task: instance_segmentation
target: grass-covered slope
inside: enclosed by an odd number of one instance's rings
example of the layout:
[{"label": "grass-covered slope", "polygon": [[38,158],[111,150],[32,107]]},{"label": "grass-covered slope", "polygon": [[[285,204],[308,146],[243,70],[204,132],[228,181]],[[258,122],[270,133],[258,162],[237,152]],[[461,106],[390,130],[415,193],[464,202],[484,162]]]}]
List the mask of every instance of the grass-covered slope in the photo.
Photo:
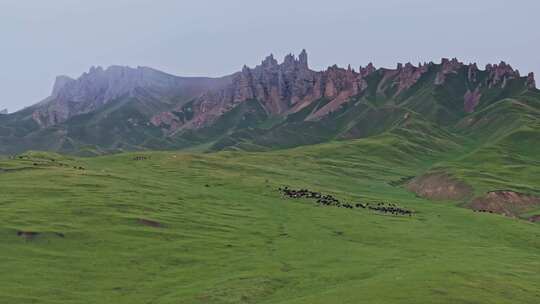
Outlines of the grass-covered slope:
[{"label": "grass-covered slope", "polygon": [[[189,154],[178,152],[144,152],[92,158],[74,158],[44,153],[30,153],[13,160],[0,159],[0,206],[0,233],[2,240],[0,247],[0,298],[7,303],[388,303],[536,303],[540,292],[540,224],[493,214],[477,213],[450,202],[433,202],[417,197],[400,186],[401,181],[424,172],[444,161],[459,166],[458,158],[467,154],[460,168],[467,169],[473,156],[484,155],[460,144],[460,138],[415,120],[406,128],[397,127],[391,132],[374,137],[263,153],[227,152],[208,154]],[[284,200],[275,189],[282,185],[305,187],[331,194],[341,199],[366,202],[391,201],[417,212],[413,217],[384,216],[365,210],[321,207],[308,200]],[[529,186],[540,182],[537,166],[530,169]],[[501,147],[522,139],[522,134],[515,133],[497,145]],[[539,158],[527,150],[522,154],[537,162]],[[493,166],[483,168],[485,173],[497,173]],[[506,180],[507,187],[520,186],[511,180]],[[475,178],[466,181],[476,185]]]},{"label": "grass-covered slope", "polygon": [[540,177],[540,104],[537,99],[524,96],[517,99],[504,99],[478,112],[466,117],[459,123],[455,133],[462,134],[466,139],[463,143],[466,152],[458,154],[454,158],[439,162],[432,170],[445,170],[468,181],[474,187],[476,194],[499,189],[511,189],[517,191],[539,195],[538,181]]}]

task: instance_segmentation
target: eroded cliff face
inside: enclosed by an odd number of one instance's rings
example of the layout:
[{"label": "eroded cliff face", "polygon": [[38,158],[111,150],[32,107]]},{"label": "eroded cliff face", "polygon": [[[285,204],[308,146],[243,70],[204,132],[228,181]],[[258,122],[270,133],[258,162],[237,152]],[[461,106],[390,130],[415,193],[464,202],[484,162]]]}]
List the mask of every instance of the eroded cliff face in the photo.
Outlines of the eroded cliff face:
[{"label": "eroded cliff face", "polygon": [[160,119],[171,115],[163,113],[156,115],[152,121],[156,126],[160,126],[172,132],[182,129],[197,128],[209,125],[222,114],[232,109],[242,102],[255,99],[261,102],[266,112],[272,116],[289,114],[299,111],[313,102],[322,98],[326,98],[330,101],[326,106],[311,114],[308,119],[316,119],[337,108],[351,97],[359,94],[367,88],[366,77],[376,70],[371,64],[357,72],[350,68],[344,69],[334,66],[320,72],[310,70],[308,63],[308,56],[305,50],[297,58],[291,54],[287,55],[280,65],[271,54],[258,66],[254,68],[244,67],[241,72],[234,74],[232,84],[221,90],[208,92],[186,107],[175,109],[175,113],[180,113],[174,120],[168,120]]},{"label": "eroded cliff face", "polygon": [[530,72],[527,77],[527,81],[526,83],[528,88],[530,89],[534,89],[536,88],[536,84],[533,72]]},{"label": "eroded cliff face", "polygon": [[220,78],[202,78],[178,77],[148,68],[134,68],[114,66],[106,69],[94,68],[76,79],[65,76],[58,77],[49,97],[43,101],[18,112],[0,116],[1,130],[0,138],[6,151],[20,151],[30,149],[47,149],[72,152],[82,146],[91,145],[110,151],[146,148],[159,149],[186,147],[201,144],[212,144],[212,150],[233,148],[261,149],[319,143],[329,140],[368,137],[401,127],[417,126],[424,123],[443,128],[452,127],[475,129],[485,128],[490,123],[481,113],[499,101],[525,104],[527,98],[536,98],[539,93],[532,73],[522,77],[519,72],[503,62],[481,69],[475,64],[465,64],[455,59],[443,59],[438,63],[403,63],[391,68],[376,68],[372,63],[358,68],[331,66],[321,71],[310,69],[307,51],[303,51],[297,56],[289,54],[280,62],[270,55],[255,67],[244,66],[239,72]]},{"label": "eroded cliff face", "polygon": [[501,60],[500,64],[495,64],[493,65],[489,64],[486,66],[486,70],[489,74],[487,81],[486,81],[488,88],[492,88],[497,86],[501,86],[504,88],[509,80],[516,79],[520,77],[519,71],[515,70],[509,65],[502,61]]},{"label": "eroded cliff face", "polygon": [[[148,68],[141,67],[134,69],[126,67],[113,66],[105,70],[99,67],[92,69],[77,79],[62,76],[58,77],[49,98],[37,105],[32,117],[43,128],[63,122],[73,116],[91,112],[118,98],[125,97],[140,97],[157,99],[167,106],[152,113],[148,119],[151,124],[162,129],[170,135],[186,129],[197,129],[210,125],[222,115],[248,100],[257,100],[269,116],[285,116],[299,111],[311,105],[316,101],[324,99],[324,105],[315,109],[304,118],[309,121],[319,120],[339,109],[353,97],[363,96],[369,92],[381,99],[392,101],[404,96],[422,80],[422,85],[430,85],[436,88],[446,86],[450,80],[458,79],[460,88],[452,86],[452,90],[457,91],[465,113],[473,113],[481,103],[485,90],[507,87],[509,82],[518,79],[523,80],[526,88],[532,89],[536,86],[533,73],[521,78],[519,72],[504,62],[486,66],[485,70],[480,70],[476,64],[465,64],[455,59],[442,58],[441,63],[398,64],[394,69],[376,68],[371,63],[357,71],[350,67],[346,68],[332,66],[323,71],[310,70],[307,51],[303,50],[298,57],[288,54],[280,64],[271,54],[254,68],[245,67],[238,73],[219,79],[178,77]],[[173,99],[181,95],[186,102],[174,103]]]},{"label": "eroded cliff face", "polygon": [[[272,55],[267,57],[260,65],[252,69],[245,66],[240,73],[236,74],[231,85],[224,89],[216,92],[209,92],[194,102],[189,110],[192,112],[194,119],[186,123],[183,127],[196,128],[209,124],[220,115],[247,100],[256,99],[261,102],[268,114],[273,115],[280,115],[288,113],[293,109],[297,110],[324,96],[336,94],[338,84],[326,80],[323,74],[309,69],[307,55],[304,50],[297,60],[293,55],[286,55],[283,63],[279,64]],[[179,113],[186,109],[178,109]]]},{"label": "eroded cliff face", "polygon": [[482,95],[478,86],[474,91],[468,90],[465,94],[464,98],[464,102],[465,112],[467,113],[471,113],[473,112],[480,101]]},{"label": "eroded cliff face", "polygon": [[441,61],[441,66],[440,70],[437,74],[435,80],[435,85],[440,85],[444,84],[448,76],[453,74],[457,74],[459,71],[464,65],[455,58],[451,60],[447,59],[448,58],[443,58]]},{"label": "eroded cliff face", "polygon": [[[449,78],[464,73],[467,81],[462,84],[464,94],[462,98],[463,108],[466,113],[474,112],[482,97],[482,90],[496,87],[504,88],[510,80],[520,78],[519,72],[504,62],[487,66],[485,71],[479,70],[476,64],[465,64],[455,59],[442,59],[441,64],[429,63],[421,63],[416,66],[410,63],[400,64],[394,69],[376,69],[371,63],[364,67],[360,67],[358,72],[350,67],[346,69],[333,66],[321,72],[314,71],[309,68],[307,51],[303,50],[297,58],[289,53],[280,64],[271,54],[255,68],[244,66],[241,72],[234,74],[232,83],[224,89],[210,91],[186,106],[176,108],[172,111],[155,115],[152,120],[153,124],[171,133],[187,129],[195,129],[211,125],[219,117],[247,100],[258,100],[270,116],[291,114],[301,110],[324,97],[327,101],[324,106],[315,110],[307,116],[306,120],[318,120],[338,109],[352,97],[359,96],[368,90],[368,78],[373,75],[377,75],[378,81],[374,82],[377,94],[387,99],[394,99],[405,93],[421,80],[430,71],[435,72],[428,81],[437,86],[444,86]],[[530,74],[527,80],[527,87],[535,88],[534,75]]]},{"label": "eroded cliff face", "polygon": [[93,67],[76,80],[64,75],[57,77],[50,97],[39,103],[33,114],[33,118],[40,126],[45,127],[61,123],[73,116],[91,112],[116,99],[123,97],[137,97],[141,90],[146,90],[146,96],[158,98],[163,98],[166,103],[170,98],[180,95],[185,95],[191,97],[197,96],[208,90],[218,87],[220,83],[225,82],[218,79],[204,78],[184,78],[171,75],[146,67],[133,68],[120,66],[112,66],[106,69],[99,67]]}]

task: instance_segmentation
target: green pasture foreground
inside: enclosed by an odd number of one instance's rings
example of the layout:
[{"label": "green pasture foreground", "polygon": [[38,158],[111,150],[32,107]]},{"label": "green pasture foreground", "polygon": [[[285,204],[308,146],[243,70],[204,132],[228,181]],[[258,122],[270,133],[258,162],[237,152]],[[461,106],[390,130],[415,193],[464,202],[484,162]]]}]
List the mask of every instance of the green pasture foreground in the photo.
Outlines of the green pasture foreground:
[{"label": "green pasture foreground", "polygon": [[[540,296],[540,225],[492,214],[476,213],[459,206],[459,202],[433,202],[419,198],[390,182],[419,174],[433,164],[428,158],[420,160],[402,156],[359,151],[352,142],[335,150],[330,146],[264,153],[245,153],[187,154],[171,152],[141,152],[93,158],[70,158],[46,153],[30,153],[25,159],[0,160],[0,303],[310,303],[538,303]],[[412,217],[385,216],[361,209],[352,210],[320,206],[308,200],[285,200],[276,189],[283,185],[305,187],[331,194],[343,200],[368,202],[389,201],[418,212]],[[38,232],[34,237],[20,232]]]}]

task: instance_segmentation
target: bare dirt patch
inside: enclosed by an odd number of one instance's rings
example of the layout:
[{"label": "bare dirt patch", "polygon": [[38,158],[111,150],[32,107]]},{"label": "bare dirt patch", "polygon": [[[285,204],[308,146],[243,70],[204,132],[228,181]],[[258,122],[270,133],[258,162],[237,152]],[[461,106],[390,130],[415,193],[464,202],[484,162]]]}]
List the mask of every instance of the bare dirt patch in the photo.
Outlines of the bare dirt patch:
[{"label": "bare dirt patch", "polygon": [[[469,205],[470,208],[476,211],[491,212],[513,217],[525,212],[529,209],[540,205],[540,197],[529,195],[508,190],[497,190],[488,192],[485,196],[474,199]],[[538,217],[540,221],[540,214]]]},{"label": "bare dirt patch", "polygon": [[425,198],[437,200],[463,200],[473,195],[473,189],[470,185],[451,176],[450,174],[442,172],[430,173],[415,178],[406,184],[406,188],[420,196]]}]

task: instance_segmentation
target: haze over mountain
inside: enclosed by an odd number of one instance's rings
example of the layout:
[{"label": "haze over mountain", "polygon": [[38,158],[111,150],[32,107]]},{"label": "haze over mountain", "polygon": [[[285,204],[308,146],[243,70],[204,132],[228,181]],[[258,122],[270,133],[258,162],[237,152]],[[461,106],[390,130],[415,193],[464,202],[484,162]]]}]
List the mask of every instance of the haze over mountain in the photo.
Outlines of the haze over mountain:
[{"label": "haze over mountain", "polygon": [[111,65],[148,66],[177,75],[222,77],[245,64],[253,66],[272,51],[280,59],[289,52],[307,48],[312,56],[310,66],[318,71],[334,64],[346,67],[349,63],[356,67],[372,61],[378,67],[393,67],[396,62],[412,62],[437,61],[443,57],[456,57],[465,62],[477,62],[480,66],[505,60],[520,70],[540,73],[540,63],[537,59],[540,40],[533,33],[540,25],[536,13],[540,8],[540,2],[533,0],[521,0],[510,6],[506,0],[490,0],[438,2],[419,0],[354,1],[344,0],[337,5],[327,2],[302,0],[296,1],[273,0],[262,8],[257,2],[242,0],[219,2],[211,0],[195,1],[162,1],[158,6],[151,0],[115,1],[98,0],[89,2],[59,0],[51,2],[5,0],[0,2],[0,35],[3,39],[3,51],[0,57],[0,80],[2,91],[0,109],[7,108],[13,112],[29,106],[48,94],[57,74],[76,78],[92,65],[107,66]]}]

